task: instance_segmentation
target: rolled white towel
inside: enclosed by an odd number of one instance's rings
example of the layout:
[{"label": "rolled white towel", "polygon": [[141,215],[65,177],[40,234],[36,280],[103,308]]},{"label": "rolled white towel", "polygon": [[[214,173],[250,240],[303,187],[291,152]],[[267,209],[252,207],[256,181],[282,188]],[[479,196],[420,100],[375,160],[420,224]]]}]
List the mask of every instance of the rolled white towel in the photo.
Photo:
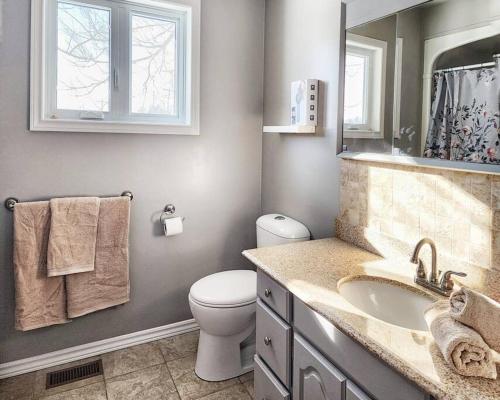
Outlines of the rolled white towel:
[{"label": "rolled white towel", "polygon": [[470,327],[479,333],[491,349],[500,352],[500,304],[492,299],[482,294],[465,287],[464,287],[450,295],[450,314],[452,318]]},{"label": "rolled white towel", "polygon": [[434,303],[425,313],[425,318],[436,343],[445,359],[454,371],[461,375],[466,376],[484,377],[490,379],[496,379],[497,372],[492,351],[477,332],[453,319],[449,313],[449,302],[445,300]]}]

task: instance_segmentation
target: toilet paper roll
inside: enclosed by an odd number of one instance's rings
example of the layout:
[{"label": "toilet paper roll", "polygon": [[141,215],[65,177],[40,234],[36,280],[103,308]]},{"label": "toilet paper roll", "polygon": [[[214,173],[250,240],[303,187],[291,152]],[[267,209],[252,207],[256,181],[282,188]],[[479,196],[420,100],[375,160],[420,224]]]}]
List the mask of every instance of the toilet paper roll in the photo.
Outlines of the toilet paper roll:
[{"label": "toilet paper roll", "polygon": [[174,218],[169,218],[163,219],[162,224],[163,222],[164,232],[166,237],[178,235],[182,233],[183,233],[183,221],[182,217],[172,217]]}]

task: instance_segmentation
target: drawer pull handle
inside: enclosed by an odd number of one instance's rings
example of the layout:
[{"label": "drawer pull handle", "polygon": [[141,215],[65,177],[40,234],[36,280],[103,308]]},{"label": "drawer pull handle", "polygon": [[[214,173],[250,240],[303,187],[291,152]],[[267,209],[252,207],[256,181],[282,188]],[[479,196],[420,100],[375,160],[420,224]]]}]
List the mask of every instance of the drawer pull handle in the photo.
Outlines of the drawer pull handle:
[{"label": "drawer pull handle", "polygon": [[270,297],[272,293],[270,289],[265,289],[265,292],[264,293],[265,297],[269,298]]},{"label": "drawer pull handle", "polygon": [[271,345],[272,340],[270,339],[272,338],[266,337],[265,336],[264,341],[265,345],[267,346]]}]

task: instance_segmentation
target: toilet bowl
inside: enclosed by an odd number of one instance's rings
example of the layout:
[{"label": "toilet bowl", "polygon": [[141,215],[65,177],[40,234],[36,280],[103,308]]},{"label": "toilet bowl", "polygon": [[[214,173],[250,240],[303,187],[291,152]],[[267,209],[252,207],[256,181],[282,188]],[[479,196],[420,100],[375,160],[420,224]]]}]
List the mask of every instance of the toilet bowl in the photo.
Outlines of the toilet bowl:
[{"label": "toilet bowl", "polygon": [[[209,381],[220,381],[239,376],[253,369],[253,358],[255,351],[255,324],[257,280],[255,271],[239,270],[215,273],[206,277],[193,284],[189,294],[189,303],[193,316],[200,326],[200,336],[195,371],[199,378]],[[309,240],[310,234],[307,228],[301,223],[290,218],[277,214],[270,214],[260,217],[257,221],[257,241],[258,247],[264,247]]]},{"label": "toilet bowl", "polygon": [[200,336],[195,371],[200,378],[209,381],[219,381],[229,379],[244,374],[252,369],[252,359],[255,348],[255,341],[252,340],[255,329],[256,295],[256,275],[255,271],[239,270],[222,272],[207,276],[194,284],[191,288],[189,295],[189,303],[193,316],[200,326]]}]

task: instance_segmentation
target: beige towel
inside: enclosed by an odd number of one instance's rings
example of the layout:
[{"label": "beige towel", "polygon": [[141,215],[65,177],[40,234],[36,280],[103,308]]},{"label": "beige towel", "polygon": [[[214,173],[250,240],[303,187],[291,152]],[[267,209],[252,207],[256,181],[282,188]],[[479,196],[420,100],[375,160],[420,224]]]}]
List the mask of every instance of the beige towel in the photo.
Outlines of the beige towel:
[{"label": "beige towel", "polygon": [[100,199],[95,197],[81,198],[58,198],[50,200],[51,221],[47,259],[47,268],[49,277],[92,271],[94,267],[95,251]]},{"label": "beige towel", "polygon": [[482,377],[492,379],[496,379],[497,373],[492,351],[487,345],[478,333],[466,326],[454,320],[449,313],[449,304],[447,300],[442,300],[432,305],[425,313],[425,318],[436,343],[445,359],[454,371],[461,375],[468,376]]},{"label": "beige towel", "polygon": [[13,256],[15,284],[15,329],[23,331],[69,322],[66,317],[66,297],[64,287],[64,277],[47,278],[46,257],[50,226],[50,210],[48,202],[35,202],[33,203],[18,203],[14,209],[14,252]]},{"label": "beige towel", "polygon": [[70,318],[81,316],[92,312],[124,303],[129,301],[129,258],[128,243],[130,212],[130,199],[126,197],[101,199],[99,215],[96,249],[95,266],[94,271],[70,275],[66,276],[67,298],[67,308]]},{"label": "beige towel", "polygon": [[468,288],[463,287],[450,296],[450,314],[452,318],[470,327],[479,333],[487,344],[495,351],[500,352],[500,304],[492,299],[485,296]]}]

